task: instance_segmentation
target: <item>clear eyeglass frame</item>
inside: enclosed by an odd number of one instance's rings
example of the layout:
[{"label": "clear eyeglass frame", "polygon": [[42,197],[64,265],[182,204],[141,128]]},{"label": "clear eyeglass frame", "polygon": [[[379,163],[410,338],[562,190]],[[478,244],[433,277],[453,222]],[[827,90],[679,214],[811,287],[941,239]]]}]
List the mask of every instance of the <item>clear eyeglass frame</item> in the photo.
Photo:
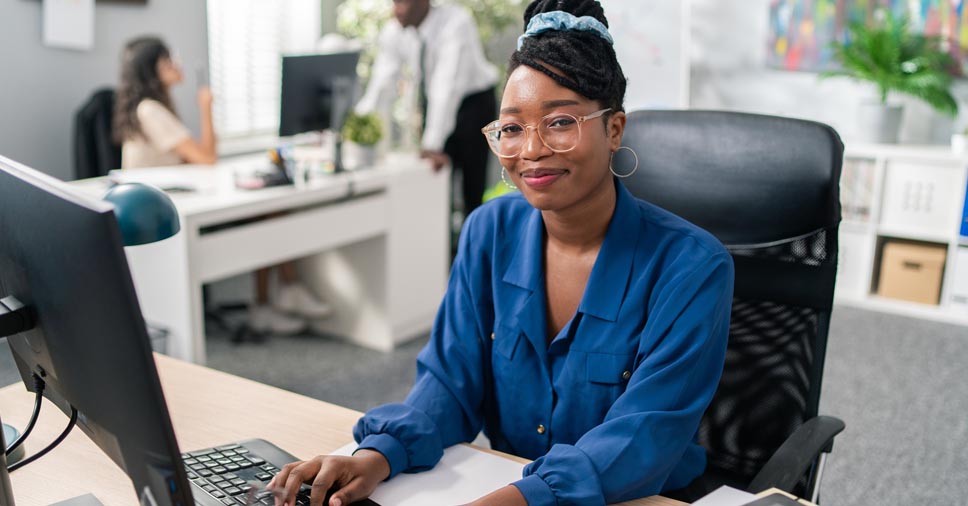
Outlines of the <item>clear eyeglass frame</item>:
[{"label": "clear eyeglass frame", "polygon": [[[544,146],[556,153],[564,153],[574,150],[581,141],[581,127],[584,122],[600,117],[605,114],[612,111],[612,108],[605,108],[583,116],[576,116],[566,113],[552,113],[545,116],[535,123],[523,124],[516,122],[507,122],[503,123],[499,120],[495,120],[484,126],[481,130],[487,141],[490,148],[495,155],[501,158],[513,158],[519,155],[526,145],[530,134],[529,130],[534,130]],[[569,117],[575,120],[578,127],[578,135],[573,146],[566,149],[557,149],[551,146],[542,136],[539,127],[550,118],[560,118]],[[521,146],[517,153],[511,154],[501,154],[495,146],[495,142],[500,142],[493,137],[500,134],[502,128],[509,124],[516,124],[522,128],[524,135]]]}]

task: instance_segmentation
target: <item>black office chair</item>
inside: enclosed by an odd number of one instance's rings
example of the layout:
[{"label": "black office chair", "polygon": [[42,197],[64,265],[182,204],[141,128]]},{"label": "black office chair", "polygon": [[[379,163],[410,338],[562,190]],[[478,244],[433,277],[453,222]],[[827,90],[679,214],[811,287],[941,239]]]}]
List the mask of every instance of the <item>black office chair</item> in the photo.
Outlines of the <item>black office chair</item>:
[{"label": "black office chair", "polygon": [[[673,212],[713,233],[733,255],[736,277],[725,370],[714,398],[701,423],[698,440],[707,449],[708,467],[700,482],[708,492],[722,483],[754,493],[774,487],[817,502],[824,459],[845,423],[836,418],[817,415],[836,272],[840,213],[839,190],[843,146],[836,131],[826,125],[802,120],[729,112],[699,111],[639,111],[630,113],[623,144],[636,152],[640,162],[637,171],[623,181],[634,195]],[[615,171],[621,173],[632,169],[617,155]]]},{"label": "black office chair", "polygon": [[115,91],[110,88],[102,88],[95,91],[75,113],[73,127],[73,147],[75,178],[82,179],[107,175],[108,171],[121,168],[121,146],[113,140],[113,133],[112,121],[115,98]]}]

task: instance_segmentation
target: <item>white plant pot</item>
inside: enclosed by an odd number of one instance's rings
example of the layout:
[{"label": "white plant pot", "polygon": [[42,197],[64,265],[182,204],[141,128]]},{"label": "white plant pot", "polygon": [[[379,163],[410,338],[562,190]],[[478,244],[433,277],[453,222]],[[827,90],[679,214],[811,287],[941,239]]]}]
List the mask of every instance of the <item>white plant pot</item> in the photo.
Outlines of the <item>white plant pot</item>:
[{"label": "white plant pot", "polygon": [[897,144],[903,110],[903,105],[888,105],[878,102],[865,102],[860,104],[858,112],[858,122],[857,139],[864,142]]},{"label": "white plant pot", "polygon": [[952,134],[951,139],[951,149],[954,154],[962,155],[968,153],[968,135],[962,134]]},{"label": "white plant pot", "polygon": [[347,141],[343,145],[343,163],[345,168],[349,170],[372,167],[376,164],[377,156],[377,151],[376,146],[366,146]]}]

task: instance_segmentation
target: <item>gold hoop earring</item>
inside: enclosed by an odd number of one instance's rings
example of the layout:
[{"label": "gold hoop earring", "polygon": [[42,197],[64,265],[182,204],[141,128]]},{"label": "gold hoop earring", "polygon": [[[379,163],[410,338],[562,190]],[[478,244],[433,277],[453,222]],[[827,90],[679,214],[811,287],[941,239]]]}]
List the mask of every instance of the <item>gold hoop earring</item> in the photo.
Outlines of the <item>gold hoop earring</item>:
[{"label": "gold hoop earring", "polygon": [[[623,146],[614,152],[613,152],[610,158],[609,169],[613,175],[619,178],[626,178],[632,175],[636,172],[639,165],[639,161],[638,157],[636,153],[633,149],[628,147]],[[620,174],[616,173],[613,167],[612,163],[615,153],[623,149],[626,149],[630,151],[635,160],[635,165],[631,171],[626,174]]]},{"label": "gold hoop earring", "polygon": [[507,172],[506,168],[502,166],[501,175],[502,182],[510,189],[513,190],[517,190],[516,186],[508,182],[506,178],[505,177],[505,172]]}]

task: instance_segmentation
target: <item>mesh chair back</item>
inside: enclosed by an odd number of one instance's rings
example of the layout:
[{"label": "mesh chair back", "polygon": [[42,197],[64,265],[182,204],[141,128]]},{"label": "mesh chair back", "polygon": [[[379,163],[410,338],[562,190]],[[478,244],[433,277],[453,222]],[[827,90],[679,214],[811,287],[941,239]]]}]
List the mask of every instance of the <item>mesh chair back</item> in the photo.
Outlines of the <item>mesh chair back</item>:
[{"label": "mesh chair back", "polygon": [[677,214],[708,230],[725,244],[735,261],[736,278],[728,348],[723,376],[715,396],[702,421],[698,438],[709,456],[708,472],[735,486],[745,487],[789,434],[817,413],[837,262],[837,235],[840,218],[839,185],[843,146],[836,132],[826,125],[808,121],[730,112],[698,111],[638,111],[629,114],[623,144],[635,150],[640,163],[636,172],[624,181],[633,194]]}]

